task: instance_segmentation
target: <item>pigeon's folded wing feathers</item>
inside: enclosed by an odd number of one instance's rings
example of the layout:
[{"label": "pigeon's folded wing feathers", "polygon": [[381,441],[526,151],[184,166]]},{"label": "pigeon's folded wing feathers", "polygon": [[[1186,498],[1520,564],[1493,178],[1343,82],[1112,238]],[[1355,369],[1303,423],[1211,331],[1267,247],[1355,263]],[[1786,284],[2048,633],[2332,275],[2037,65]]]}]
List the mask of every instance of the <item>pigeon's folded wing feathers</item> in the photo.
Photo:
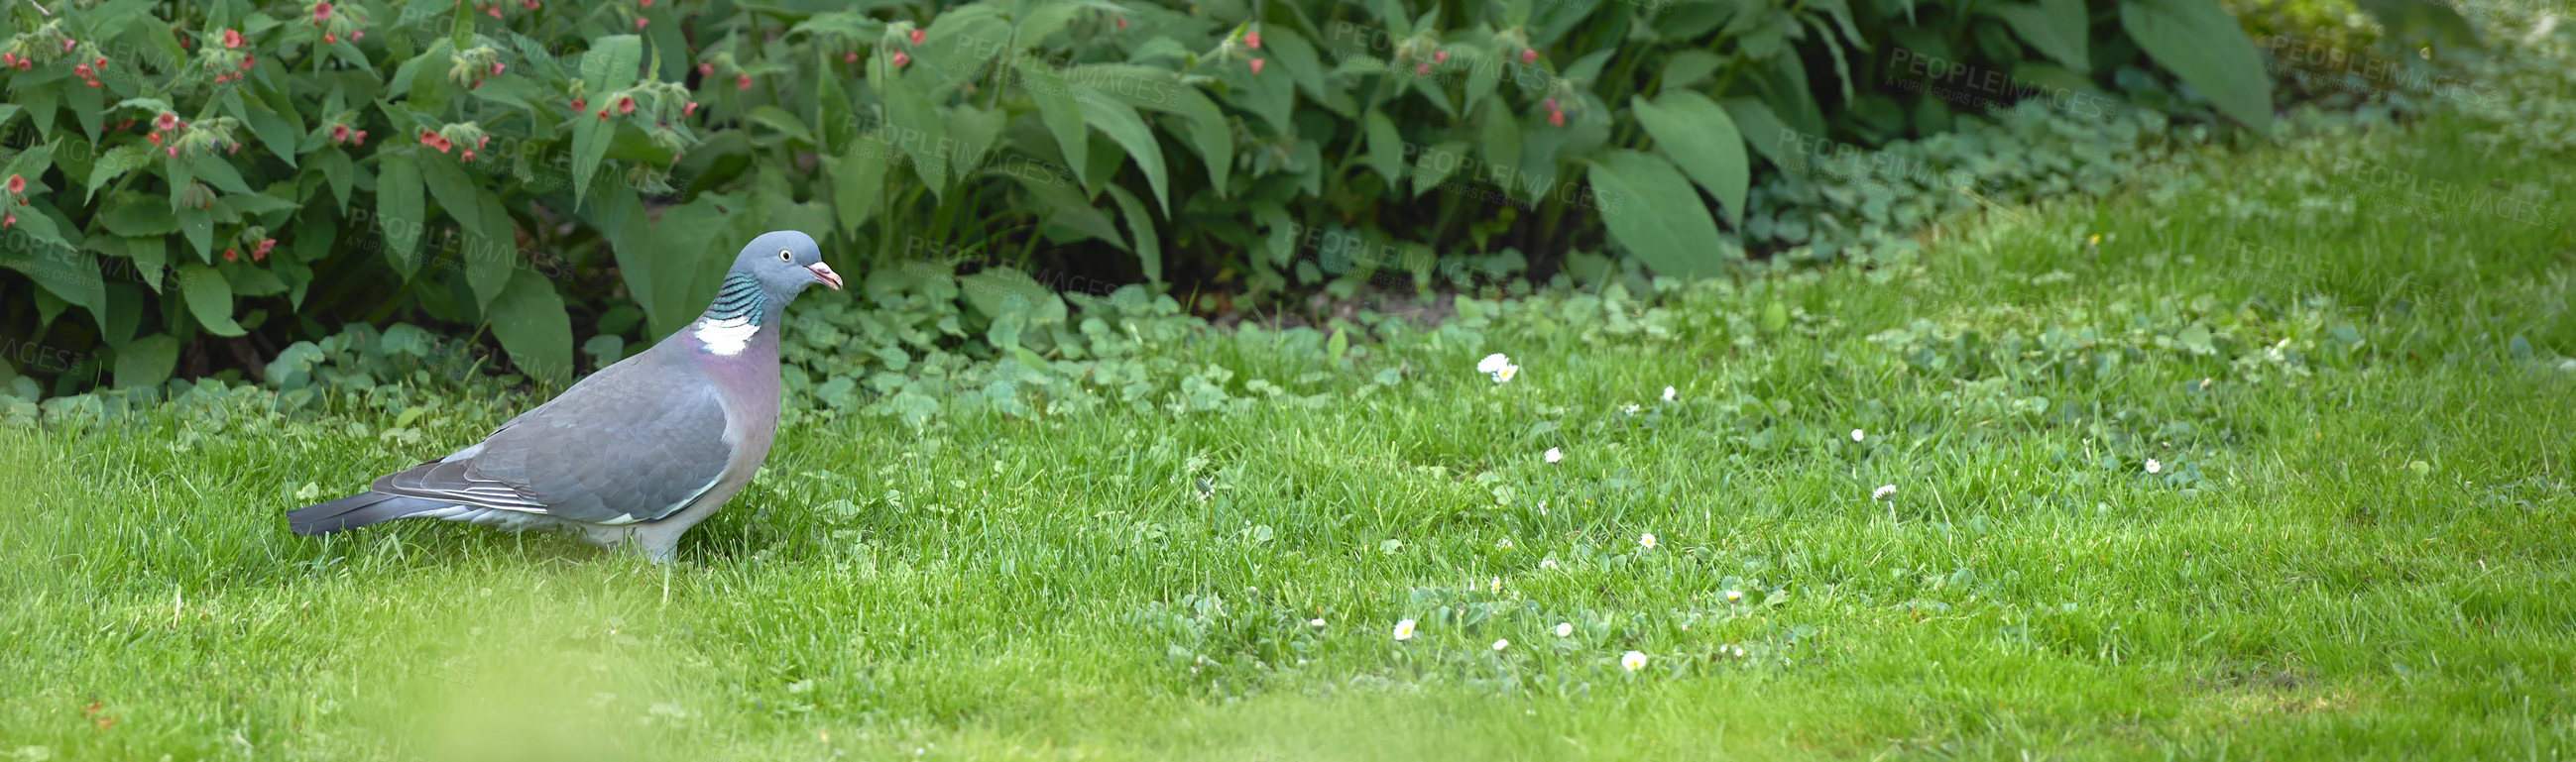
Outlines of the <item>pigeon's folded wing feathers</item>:
[{"label": "pigeon's folded wing feathers", "polygon": [[578,522],[614,524],[659,520],[684,507],[721,479],[736,447],[726,439],[726,412],[717,394],[694,374],[655,372],[644,355],[604,370],[553,400],[506,423],[483,442],[443,459],[377,479],[373,489],[389,494],[439,500],[461,505],[538,513]]}]

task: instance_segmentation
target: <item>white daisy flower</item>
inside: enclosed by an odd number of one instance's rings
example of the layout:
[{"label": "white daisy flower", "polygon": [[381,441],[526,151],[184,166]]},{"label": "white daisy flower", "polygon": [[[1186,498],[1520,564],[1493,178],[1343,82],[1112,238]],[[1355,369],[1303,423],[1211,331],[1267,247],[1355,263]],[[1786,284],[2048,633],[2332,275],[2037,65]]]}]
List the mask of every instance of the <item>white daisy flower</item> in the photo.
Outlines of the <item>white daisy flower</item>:
[{"label": "white daisy flower", "polygon": [[1639,538],[1638,542],[1644,549],[1652,549],[1658,546],[1658,540],[1656,536],[1650,533],[1642,533]]},{"label": "white daisy flower", "polygon": [[1542,454],[1546,463],[1556,463],[1561,461],[1563,457],[1561,450],[1555,447],[1551,447]]},{"label": "white daisy flower", "polygon": [[1554,569],[1558,567],[1557,563],[1553,558],[1543,559],[1540,565],[1540,568],[1545,569]]},{"label": "white daisy flower", "polygon": [[1489,583],[1489,589],[1492,594],[1499,595],[1502,591],[1503,584],[1499,576],[1494,576]]},{"label": "white daisy flower", "polygon": [[1516,547],[1511,539],[1507,537],[1499,540],[1496,546],[1500,549],[1508,550]]},{"label": "white daisy flower", "polygon": [[1729,589],[1724,594],[1727,601],[1731,603],[1741,601],[1743,597],[1743,593],[1739,590]]},{"label": "white daisy flower", "polygon": [[1393,638],[1398,641],[1405,641],[1411,639],[1415,633],[1416,621],[1412,619],[1403,619],[1396,624],[1392,632]]},{"label": "white daisy flower", "polygon": [[1891,484],[1880,486],[1873,491],[1872,496],[1872,500],[1886,500],[1892,497],[1897,491],[1896,487]]},{"label": "white daisy flower", "polygon": [[1573,633],[1574,627],[1569,623],[1565,622],[1561,622],[1555,626],[1554,631],[1559,638],[1570,637]]},{"label": "white daisy flower", "polygon": [[1493,374],[1493,378],[1496,383],[1507,383],[1513,380],[1516,376],[1520,366],[1516,365],[1508,365]]},{"label": "white daisy flower", "polygon": [[1498,652],[1502,651],[1508,648],[1510,644],[1507,639],[1499,639],[1491,645],[1491,649]]},{"label": "white daisy flower", "polygon": [[1477,371],[1491,375],[1496,383],[1507,383],[1517,374],[1518,366],[1512,363],[1506,354],[1496,353],[1483,358],[1477,365]]},{"label": "white daisy flower", "polygon": [[1621,666],[1628,671],[1634,672],[1642,668],[1646,665],[1648,657],[1640,651],[1632,650],[1622,655],[1620,662]]},{"label": "white daisy flower", "polygon": [[1310,619],[1308,623],[1311,627],[1320,628],[1326,627],[1327,625],[1326,621],[1321,618]]},{"label": "white daisy flower", "polygon": [[1622,408],[1623,412],[1629,415],[1636,415],[1640,410],[1640,406],[1632,403],[1627,405]]},{"label": "white daisy flower", "polygon": [[1663,392],[1662,399],[1668,402],[1677,400],[1677,390],[1671,386],[1666,386]]},{"label": "white daisy flower", "polygon": [[1861,429],[1855,428],[1850,433],[1850,438],[1855,442],[1862,442],[1865,438],[1865,432]]},{"label": "white daisy flower", "polygon": [[2146,472],[2150,474],[2155,474],[2160,472],[2162,468],[2161,464],[2157,460],[2150,458],[2145,461],[2144,467]]}]

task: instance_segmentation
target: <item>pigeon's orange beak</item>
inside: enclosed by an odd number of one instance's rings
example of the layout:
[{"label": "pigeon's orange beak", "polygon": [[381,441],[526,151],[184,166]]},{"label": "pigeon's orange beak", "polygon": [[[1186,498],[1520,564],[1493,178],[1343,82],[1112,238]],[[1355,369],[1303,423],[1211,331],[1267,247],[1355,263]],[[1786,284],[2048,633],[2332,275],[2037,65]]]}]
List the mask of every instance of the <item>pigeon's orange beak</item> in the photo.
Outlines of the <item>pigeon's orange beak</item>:
[{"label": "pigeon's orange beak", "polygon": [[836,290],[841,290],[843,286],[843,279],[824,263],[818,261],[807,268],[812,272],[816,280]]}]

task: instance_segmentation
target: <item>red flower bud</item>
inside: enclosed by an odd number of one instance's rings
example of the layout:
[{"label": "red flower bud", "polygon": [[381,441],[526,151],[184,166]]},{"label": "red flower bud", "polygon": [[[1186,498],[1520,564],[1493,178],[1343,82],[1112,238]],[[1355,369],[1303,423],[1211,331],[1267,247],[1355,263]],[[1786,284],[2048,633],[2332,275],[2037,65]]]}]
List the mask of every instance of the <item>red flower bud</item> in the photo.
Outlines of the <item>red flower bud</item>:
[{"label": "red flower bud", "polygon": [[712,62],[702,62],[697,67],[698,73],[702,78],[711,77],[714,69]]},{"label": "red flower bud", "polygon": [[1539,54],[1535,49],[1523,49],[1520,59],[1524,66],[1533,64]]},{"label": "red flower bud", "polygon": [[1259,49],[1261,46],[1261,40],[1260,33],[1256,30],[1246,32],[1244,39],[1247,47],[1253,49]]},{"label": "red flower bud", "polygon": [[84,80],[85,87],[96,88],[103,87],[99,79],[94,78]]},{"label": "red flower bud", "polygon": [[648,19],[638,16],[634,22],[634,28],[639,31],[645,29],[648,23]]},{"label": "red flower bud", "polygon": [[1417,75],[1427,75],[1431,68],[1430,64],[1424,63],[1426,64],[1419,64],[1415,71]]},{"label": "red flower bud", "polygon": [[317,20],[326,18],[331,14],[333,7],[331,3],[327,2],[318,2],[314,9],[314,15]]},{"label": "red flower bud", "polygon": [[255,56],[246,55],[239,63],[238,68],[243,71],[250,70],[255,64]]},{"label": "red flower bud", "polygon": [[361,130],[355,133],[351,142],[355,145],[363,145],[367,136],[367,131]]},{"label": "red flower bud", "polygon": [[327,32],[323,36],[323,41],[327,44],[336,44],[337,40],[337,36],[333,33]]},{"label": "red flower bud", "polygon": [[586,110],[586,105],[584,99],[579,98],[575,98],[570,101],[569,105],[572,111],[579,112]]},{"label": "red flower bud", "polygon": [[103,70],[108,67],[109,60],[103,56],[95,58],[94,65],[98,70]]},{"label": "red flower bud", "polygon": [[855,51],[845,52],[843,57],[844,63],[854,63],[859,58],[859,54]]},{"label": "red flower bud", "polygon": [[618,113],[622,115],[632,114],[635,109],[634,100],[630,97],[622,97],[617,104]]},{"label": "red flower bud", "polygon": [[601,120],[605,120],[609,118],[609,109],[604,108],[596,112],[597,118]]},{"label": "red flower bud", "polygon": [[1563,111],[1551,110],[1549,113],[1548,121],[1551,127],[1562,127],[1565,121]]},{"label": "red flower bud", "polygon": [[523,6],[526,10],[533,11],[539,9],[540,5],[539,0],[523,0]]},{"label": "red flower bud", "polygon": [[18,194],[23,193],[26,186],[26,182],[21,175],[13,174],[7,180],[5,184],[8,193],[13,194]]},{"label": "red flower bud", "polygon": [[4,215],[0,217],[0,228],[14,226],[15,220],[14,213]]},{"label": "red flower bud", "polygon": [[1123,16],[1117,18],[1115,24],[1116,28],[1123,31],[1128,25],[1128,21]]},{"label": "red flower bud", "polygon": [[699,104],[695,102],[689,102],[684,104],[683,111],[683,115],[686,116],[691,115],[698,108]]},{"label": "red flower bud", "polygon": [[73,51],[75,47],[75,42],[71,39],[67,38],[63,40],[62,47],[63,52],[67,54]]},{"label": "red flower bud", "polygon": [[238,260],[238,253],[236,248],[227,248],[223,255],[223,259],[228,262],[233,262]]},{"label": "red flower bud", "polygon": [[1263,67],[1265,59],[1256,58],[1249,61],[1249,66],[1252,73],[1258,75]]},{"label": "red flower bud", "polygon": [[490,71],[492,75],[499,75],[503,73],[505,69],[505,65],[500,62],[496,61],[492,63]]},{"label": "red flower bud", "polygon": [[225,29],[222,33],[222,44],[227,48],[240,48],[244,43],[243,37],[237,30],[229,29]]},{"label": "red flower bud", "polygon": [[91,68],[89,64],[84,63],[82,64],[76,64],[74,68],[74,72],[77,77],[86,78],[91,77]]},{"label": "red flower bud", "polygon": [[916,46],[922,45],[926,38],[926,30],[918,28],[909,31],[908,35],[911,45]]},{"label": "red flower bud", "polygon": [[748,73],[739,75],[736,82],[738,90],[747,90],[751,88],[753,83],[753,79]]},{"label": "red flower bud", "polygon": [[469,149],[462,152],[461,157],[461,162],[470,163],[475,160],[475,150]]},{"label": "red flower bud", "polygon": [[331,135],[331,139],[335,142],[345,142],[351,132],[346,124],[333,125]]},{"label": "red flower bud", "polygon": [[157,146],[162,145],[163,140],[161,132],[156,131],[147,135],[147,139],[152,145]]},{"label": "red flower bud", "polygon": [[476,147],[479,149],[487,146],[490,138],[487,134],[479,138]]},{"label": "red flower bud", "polygon": [[15,67],[16,57],[15,53],[0,53],[0,66]]},{"label": "red flower bud", "polygon": [[1444,63],[1448,57],[1448,53],[1444,50],[1435,50],[1433,57],[1433,63]]},{"label": "red flower bud", "polygon": [[353,30],[349,38],[353,42],[363,38],[363,29],[360,30]]},{"label": "red flower bud", "polygon": [[166,146],[165,150],[169,158],[175,158],[178,152],[176,145]]},{"label": "red flower bud", "polygon": [[275,238],[268,238],[260,241],[254,248],[254,258],[258,258],[262,257],[274,248],[277,242]]},{"label": "red flower bud", "polygon": [[911,59],[904,51],[894,51],[891,56],[891,61],[894,66],[899,68],[908,64]]},{"label": "red flower bud", "polygon": [[1558,111],[1559,109],[1555,98],[1551,97],[1543,101],[1543,108],[1550,111]]},{"label": "red flower bud", "polygon": [[420,135],[419,140],[422,145],[435,145],[439,138],[436,132],[425,130]]}]

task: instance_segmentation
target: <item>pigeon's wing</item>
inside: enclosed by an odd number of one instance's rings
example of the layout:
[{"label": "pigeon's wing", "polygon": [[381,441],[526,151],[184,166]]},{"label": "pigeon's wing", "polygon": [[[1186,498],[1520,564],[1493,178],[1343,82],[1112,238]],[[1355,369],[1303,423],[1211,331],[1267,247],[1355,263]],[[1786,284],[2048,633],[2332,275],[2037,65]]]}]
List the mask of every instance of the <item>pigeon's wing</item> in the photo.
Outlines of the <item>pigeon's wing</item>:
[{"label": "pigeon's wing", "polygon": [[665,368],[643,354],[600,371],[552,400],[509,421],[486,440],[446,458],[377,479],[374,491],[480,507],[543,514],[577,522],[619,524],[659,520],[685,507],[717,483],[736,454],[736,446],[726,438],[726,411],[709,378],[692,366]]}]

